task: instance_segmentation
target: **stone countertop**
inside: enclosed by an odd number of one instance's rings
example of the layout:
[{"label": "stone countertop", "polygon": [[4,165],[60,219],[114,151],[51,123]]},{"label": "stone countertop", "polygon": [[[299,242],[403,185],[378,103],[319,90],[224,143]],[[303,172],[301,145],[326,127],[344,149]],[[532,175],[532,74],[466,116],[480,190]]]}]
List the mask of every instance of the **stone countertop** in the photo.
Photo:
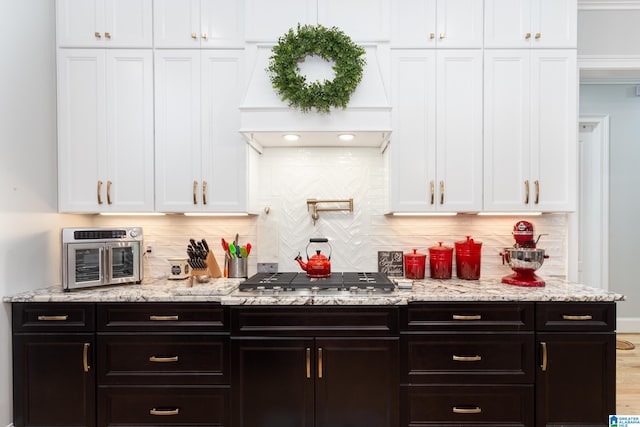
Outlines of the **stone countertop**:
[{"label": "stone countertop", "polygon": [[400,289],[389,294],[356,296],[347,295],[341,296],[246,296],[236,290],[242,279],[213,279],[208,283],[195,283],[191,287],[189,279],[179,281],[169,280],[165,277],[146,279],[142,284],[118,285],[74,290],[65,293],[60,285],[24,292],[3,298],[3,302],[201,302],[218,302],[224,305],[405,305],[412,302],[509,302],[532,301],[546,302],[550,301],[569,302],[606,302],[621,301],[626,298],[622,295],[554,278],[546,278],[546,287],[521,287],[501,283],[500,277],[488,277],[470,281],[454,278],[447,280],[426,279],[422,281],[414,281],[411,289]]}]

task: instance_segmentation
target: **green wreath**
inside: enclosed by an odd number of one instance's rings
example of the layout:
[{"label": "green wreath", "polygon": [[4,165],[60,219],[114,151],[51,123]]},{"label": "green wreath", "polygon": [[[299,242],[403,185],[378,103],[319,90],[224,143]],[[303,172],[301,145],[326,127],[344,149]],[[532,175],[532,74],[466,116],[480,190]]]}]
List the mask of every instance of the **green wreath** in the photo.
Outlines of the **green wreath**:
[{"label": "green wreath", "polygon": [[[296,33],[292,28],[278,40],[278,44],[273,47],[268,69],[272,85],[283,101],[288,101],[289,106],[307,112],[313,108],[322,113],[329,113],[331,107],[339,107],[346,108],[351,95],[361,81],[363,68],[367,61],[362,56],[367,52],[361,47],[354,44],[348,36],[335,27],[328,29],[321,25],[314,26],[298,24]],[[300,75],[298,63],[303,62],[308,55],[318,55],[325,60],[334,62],[333,68],[335,75],[333,80],[316,81],[308,83],[304,75]]]}]

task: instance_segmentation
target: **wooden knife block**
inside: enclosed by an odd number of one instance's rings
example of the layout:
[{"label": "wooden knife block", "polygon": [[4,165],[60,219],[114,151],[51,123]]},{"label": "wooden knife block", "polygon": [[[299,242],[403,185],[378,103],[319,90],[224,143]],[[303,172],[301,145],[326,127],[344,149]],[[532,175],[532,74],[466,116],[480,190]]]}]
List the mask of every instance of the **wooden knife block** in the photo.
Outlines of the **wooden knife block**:
[{"label": "wooden knife block", "polygon": [[212,252],[209,252],[205,260],[207,267],[203,269],[192,269],[190,274],[192,277],[197,276],[208,276],[212,278],[218,278],[222,277],[222,272]]}]

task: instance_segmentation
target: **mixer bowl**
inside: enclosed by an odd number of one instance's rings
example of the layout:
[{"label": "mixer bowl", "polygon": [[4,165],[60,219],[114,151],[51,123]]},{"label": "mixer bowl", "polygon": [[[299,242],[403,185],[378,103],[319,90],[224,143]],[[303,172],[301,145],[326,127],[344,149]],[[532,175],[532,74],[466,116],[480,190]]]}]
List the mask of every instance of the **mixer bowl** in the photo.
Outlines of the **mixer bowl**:
[{"label": "mixer bowl", "polygon": [[535,271],[541,267],[546,257],[544,249],[530,248],[505,248],[502,254],[504,260],[512,269],[533,270]]}]

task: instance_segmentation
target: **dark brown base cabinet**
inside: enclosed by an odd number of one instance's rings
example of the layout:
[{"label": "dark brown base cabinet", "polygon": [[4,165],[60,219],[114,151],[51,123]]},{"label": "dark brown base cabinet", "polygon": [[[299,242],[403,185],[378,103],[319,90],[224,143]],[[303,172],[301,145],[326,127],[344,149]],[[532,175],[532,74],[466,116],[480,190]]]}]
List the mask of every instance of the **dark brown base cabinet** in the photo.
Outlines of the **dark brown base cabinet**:
[{"label": "dark brown base cabinet", "polygon": [[13,337],[13,355],[14,425],[18,427],[39,426],[93,427],[96,423],[95,413],[96,391],[95,357],[94,308],[93,304],[68,304],[54,303],[38,304],[14,303],[12,307]]},{"label": "dark brown base cabinet", "polygon": [[[285,313],[278,309],[263,308],[253,309],[239,309],[231,315],[234,335],[232,339],[234,427],[398,427],[398,383],[399,340],[397,336],[397,310],[384,308],[363,308],[337,309],[320,308],[290,309]],[[367,327],[367,319],[372,322]]]},{"label": "dark brown base cabinet", "polygon": [[214,303],[13,303],[14,426],[93,427],[123,426],[310,427],[391,427],[478,426],[511,427],[608,426],[608,415],[615,414],[615,303],[515,302],[429,302],[400,307],[364,306],[250,306],[224,307]]}]

